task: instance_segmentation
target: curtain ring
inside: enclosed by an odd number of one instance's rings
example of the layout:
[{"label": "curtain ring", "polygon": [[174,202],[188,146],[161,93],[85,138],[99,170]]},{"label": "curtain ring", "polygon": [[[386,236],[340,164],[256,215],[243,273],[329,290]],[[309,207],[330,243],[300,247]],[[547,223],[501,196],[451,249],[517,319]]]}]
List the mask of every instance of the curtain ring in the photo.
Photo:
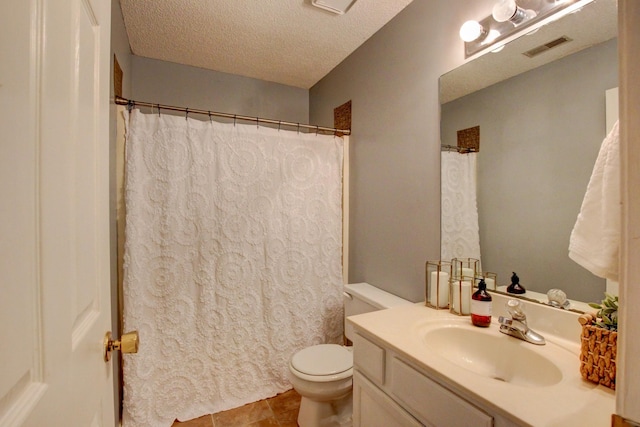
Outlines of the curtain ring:
[{"label": "curtain ring", "polygon": [[131,100],[130,99],[127,103],[127,109],[130,113],[134,107],[134,102]]},{"label": "curtain ring", "polygon": [[316,135],[317,137],[319,131],[319,127],[317,124],[316,126]]},{"label": "curtain ring", "polygon": [[297,123],[297,132],[299,135],[300,131],[300,123]]},{"label": "curtain ring", "polygon": [[161,107],[159,103],[157,107],[158,109],[158,115],[160,118],[161,112]]},{"label": "curtain ring", "polygon": [[212,121],[212,114],[210,110],[208,113],[210,121],[211,123]]},{"label": "curtain ring", "polygon": [[256,117],[257,129],[259,129],[259,124],[260,120],[259,117]]},{"label": "curtain ring", "polygon": [[234,128],[236,125],[236,123],[237,115],[234,114],[233,118],[234,122],[233,122],[234,124]]},{"label": "curtain ring", "polygon": [[189,119],[188,118],[188,115],[189,109],[187,108],[185,108],[185,120]]},{"label": "curtain ring", "polygon": [[278,124],[278,131],[280,131],[282,122],[283,121],[279,121]]}]

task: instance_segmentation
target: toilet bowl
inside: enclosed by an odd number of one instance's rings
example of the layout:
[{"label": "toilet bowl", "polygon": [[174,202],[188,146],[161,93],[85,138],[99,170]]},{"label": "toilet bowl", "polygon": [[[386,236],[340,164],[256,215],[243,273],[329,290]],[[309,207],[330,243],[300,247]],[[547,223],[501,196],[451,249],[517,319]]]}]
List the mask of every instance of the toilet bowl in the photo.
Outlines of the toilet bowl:
[{"label": "toilet bowl", "polygon": [[352,404],[351,400],[353,365],[353,358],[351,349],[335,344],[322,344],[303,349],[293,356],[290,363],[289,378],[295,390],[302,396],[298,418],[298,425],[302,427],[331,426],[341,426],[346,427],[351,425]]},{"label": "toilet bowl", "polygon": [[[352,391],[353,359],[352,348],[333,344],[320,344],[303,349],[294,354],[289,363],[289,378],[294,388],[302,397],[297,422],[300,427],[352,427]],[[412,303],[365,283],[345,285],[344,300],[345,318],[349,316],[393,307],[399,305]],[[350,340],[353,332],[348,327],[344,333]]]}]

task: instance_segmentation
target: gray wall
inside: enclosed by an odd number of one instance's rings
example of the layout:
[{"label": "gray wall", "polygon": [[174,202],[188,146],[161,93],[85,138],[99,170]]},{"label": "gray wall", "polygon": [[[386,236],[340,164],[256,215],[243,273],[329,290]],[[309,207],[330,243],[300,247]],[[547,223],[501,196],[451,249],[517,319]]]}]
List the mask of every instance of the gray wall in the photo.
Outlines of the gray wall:
[{"label": "gray wall", "polygon": [[490,14],[493,0],[472,1],[464,0],[416,0],[310,90],[310,119],[313,123],[327,126],[333,124],[333,108],[352,99],[350,231],[350,282],[365,281],[414,302],[424,300],[425,261],[440,258],[440,159],[438,77],[463,62],[463,44],[458,35],[459,26],[466,20],[482,18]]},{"label": "gray wall", "polygon": [[[132,97],[136,100],[199,109],[287,121],[298,123],[307,123],[309,119],[309,95],[308,90],[265,81],[147,58],[133,55],[132,60]],[[207,116],[193,116],[202,118]]]},{"label": "gray wall", "polygon": [[442,144],[456,145],[456,130],[479,125],[481,138],[478,160],[478,204],[483,268],[497,273],[499,284],[507,285],[512,271],[517,272],[525,288],[545,293],[549,288],[562,288],[570,298],[586,301],[598,301],[602,299],[605,283],[568,258],[569,237],[575,223],[600,146],[605,135],[605,90],[618,86],[617,41],[613,39],[446,104],[442,108]]}]

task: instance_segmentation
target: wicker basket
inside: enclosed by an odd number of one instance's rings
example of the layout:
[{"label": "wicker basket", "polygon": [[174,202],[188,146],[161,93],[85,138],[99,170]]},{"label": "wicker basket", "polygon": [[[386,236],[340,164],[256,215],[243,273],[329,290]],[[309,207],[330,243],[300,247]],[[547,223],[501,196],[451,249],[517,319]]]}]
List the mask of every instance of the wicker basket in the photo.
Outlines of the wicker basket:
[{"label": "wicker basket", "polygon": [[580,364],[580,371],[583,377],[588,380],[608,387],[615,390],[617,345],[617,332],[605,329],[589,324],[582,325]]}]

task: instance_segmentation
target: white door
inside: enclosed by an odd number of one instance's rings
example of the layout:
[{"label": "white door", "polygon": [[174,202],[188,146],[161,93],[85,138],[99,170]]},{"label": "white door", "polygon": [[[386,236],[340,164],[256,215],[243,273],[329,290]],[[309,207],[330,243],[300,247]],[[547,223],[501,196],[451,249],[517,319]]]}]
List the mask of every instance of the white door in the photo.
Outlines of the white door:
[{"label": "white door", "polygon": [[0,426],[114,426],[114,414],[111,365],[104,362],[102,356],[102,340],[110,325],[108,206],[108,144],[110,0],[3,0],[0,9]]}]

